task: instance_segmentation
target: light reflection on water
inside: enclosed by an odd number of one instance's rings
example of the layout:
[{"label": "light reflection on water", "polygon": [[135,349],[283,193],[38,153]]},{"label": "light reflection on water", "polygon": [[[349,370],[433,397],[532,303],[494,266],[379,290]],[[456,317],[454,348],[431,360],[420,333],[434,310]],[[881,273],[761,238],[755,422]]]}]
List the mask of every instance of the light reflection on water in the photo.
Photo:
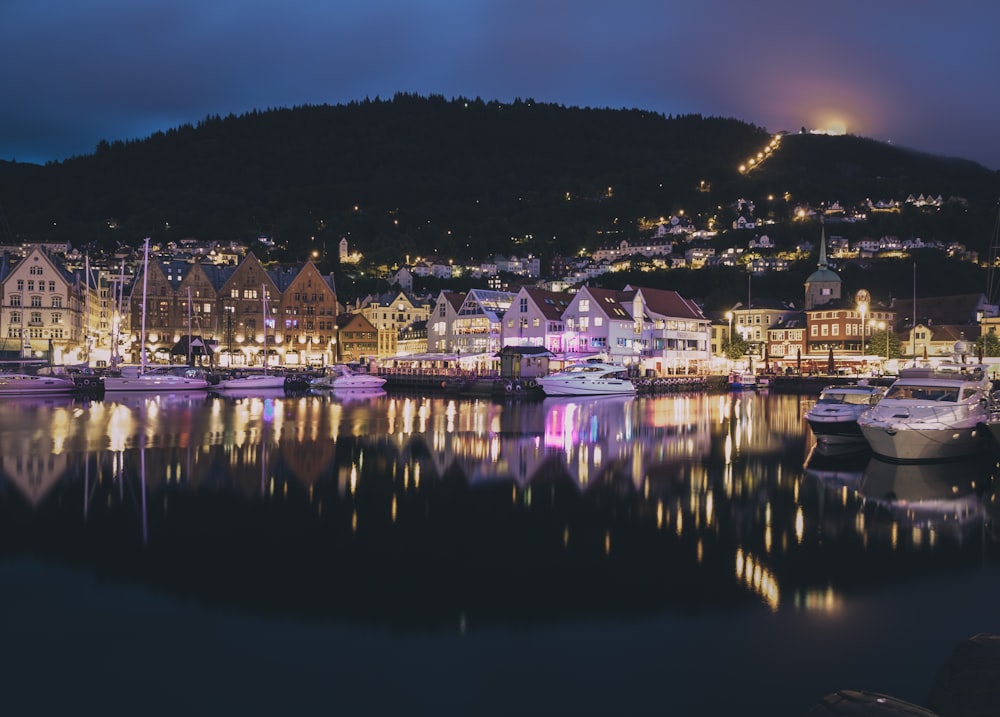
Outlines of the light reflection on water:
[{"label": "light reflection on water", "polygon": [[789,623],[776,629],[776,639],[794,640],[803,614],[844,619],[852,594],[995,564],[993,457],[943,465],[898,466],[859,456],[831,459],[813,455],[804,412],[814,398],[766,393],[567,398],[506,403],[439,396],[285,396],[280,393],[239,398],[121,396],[92,402],[51,399],[0,402],[0,549],[3,555],[46,555],[213,604],[273,613],[405,626],[480,628],[495,624],[558,624],[568,619],[598,619],[760,609]]}]

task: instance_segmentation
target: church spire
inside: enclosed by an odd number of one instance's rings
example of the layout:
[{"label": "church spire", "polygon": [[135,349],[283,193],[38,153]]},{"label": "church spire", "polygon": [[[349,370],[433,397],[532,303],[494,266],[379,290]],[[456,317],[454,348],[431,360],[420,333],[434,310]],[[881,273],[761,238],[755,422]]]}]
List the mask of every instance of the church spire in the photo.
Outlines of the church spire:
[{"label": "church spire", "polygon": [[823,269],[828,268],[828,264],[826,252],[825,223],[821,217],[821,241],[819,254],[818,268]]}]

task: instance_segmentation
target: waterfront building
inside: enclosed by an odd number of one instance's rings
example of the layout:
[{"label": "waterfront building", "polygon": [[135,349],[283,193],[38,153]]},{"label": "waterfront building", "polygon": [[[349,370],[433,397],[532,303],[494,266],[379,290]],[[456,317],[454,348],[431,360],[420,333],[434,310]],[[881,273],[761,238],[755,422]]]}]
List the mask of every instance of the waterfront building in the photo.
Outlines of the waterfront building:
[{"label": "waterfront building", "polygon": [[336,322],[333,362],[338,363],[367,362],[376,357],[378,345],[378,331],[367,318],[358,313],[345,313],[337,317]]},{"label": "waterfront building", "polygon": [[425,320],[415,322],[400,330],[397,347],[397,354],[402,356],[416,354],[424,354],[428,352],[428,322]]},{"label": "waterfront building", "polygon": [[459,312],[466,298],[466,292],[441,291],[434,304],[428,319],[427,351],[434,353],[450,353],[456,349],[453,328]]},{"label": "waterfront building", "polygon": [[454,339],[454,351],[467,354],[497,353],[501,347],[500,342],[502,318],[510,307],[515,295],[510,292],[480,289],[473,289],[466,294],[454,320],[452,331]]},{"label": "waterfront building", "polygon": [[563,314],[569,305],[573,295],[562,292],[553,292],[534,287],[524,286],[518,291],[503,318],[501,333],[501,346],[530,346],[543,347],[556,354],[563,352],[564,325]]},{"label": "waterfront building", "polygon": [[635,332],[635,322],[624,304],[628,302],[631,309],[632,294],[622,291],[584,286],[575,295],[563,315],[566,335],[563,345],[565,353],[583,355],[606,354],[609,360],[629,365],[637,365],[643,348],[641,332]]},{"label": "waterfront building", "polygon": [[710,345],[711,323],[696,303],[682,297],[677,291],[627,286],[625,290],[626,295],[630,294],[631,314],[633,321],[633,350],[638,349],[642,369],[658,376],[669,374],[684,374],[708,372],[711,358]]},{"label": "waterfront building", "polygon": [[363,314],[378,332],[377,349],[377,357],[389,357],[397,354],[399,332],[415,322],[427,321],[431,313],[431,303],[418,299],[404,291],[400,291],[394,295],[390,294],[368,299],[359,307],[352,311]]},{"label": "waterfront building", "polygon": [[25,257],[10,265],[5,257],[0,268],[0,304],[2,308],[0,323],[0,353],[11,358],[37,359],[47,358],[56,363],[79,362],[81,347],[85,346],[86,282],[81,272],[71,273],[56,259],[40,247],[32,247]]},{"label": "waterfront building", "polygon": [[800,369],[802,357],[807,355],[806,337],[808,332],[808,315],[804,312],[800,311],[792,313],[785,313],[771,326],[767,330],[767,341],[764,355],[765,367],[779,371],[789,368]]},{"label": "waterfront building", "polygon": [[291,277],[280,297],[278,323],[283,342],[279,347],[285,366],[319,366],[335,362],[336,317],[339,313],[335,283],[332,275],[323,275],[311,260],[301,266],[290,270]]},{"label": "waterfront building", "polygon": [[800,310],[788,303],[768,298],[755,298],[748,296],[747,300],[749,305],[745,306],[741,303],[736,304],[731,311],[732,317],[733,333],[748,344],[748,355],[754,358],[762,359],[774,349],[769,346],[769,330],[782,323],[790,317],[800,314]]}]

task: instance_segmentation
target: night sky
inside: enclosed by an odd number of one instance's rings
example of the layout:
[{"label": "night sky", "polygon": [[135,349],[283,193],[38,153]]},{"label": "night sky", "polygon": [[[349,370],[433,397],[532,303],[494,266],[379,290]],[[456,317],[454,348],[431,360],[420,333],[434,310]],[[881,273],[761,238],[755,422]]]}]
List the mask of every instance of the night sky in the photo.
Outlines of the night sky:
[{"label": "night sky", "polygon": [[367,0],[348,3],[338,0],[2,0],[0,10],[0,159],[39,163],[93,152],[99,141],[139,139],[204,117],[308,104],[336,104],[405,92],[509,101],[519,98],[578,107],[639,108],[669,114],[695,113],[741,119],[770,130],[837,129],[929,152],[966,158],[1000,170],[997,124],[1000,113],[1000,6],[978,1],[881,0],[826,2],[775,0],[752,4],[735,0]]}]

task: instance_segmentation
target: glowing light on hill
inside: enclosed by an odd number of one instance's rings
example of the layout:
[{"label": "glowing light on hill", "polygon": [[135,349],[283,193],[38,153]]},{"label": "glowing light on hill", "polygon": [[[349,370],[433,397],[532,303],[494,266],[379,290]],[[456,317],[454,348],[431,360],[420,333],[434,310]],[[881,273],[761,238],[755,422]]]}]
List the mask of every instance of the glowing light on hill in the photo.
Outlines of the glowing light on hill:
[{"label": "glowing light on hill", "polygon": [[843,120],[835,119],[829,122],[827,126],[827,133],[831,135],[841,135],[846,134],[847,130],[846,124]]}]

